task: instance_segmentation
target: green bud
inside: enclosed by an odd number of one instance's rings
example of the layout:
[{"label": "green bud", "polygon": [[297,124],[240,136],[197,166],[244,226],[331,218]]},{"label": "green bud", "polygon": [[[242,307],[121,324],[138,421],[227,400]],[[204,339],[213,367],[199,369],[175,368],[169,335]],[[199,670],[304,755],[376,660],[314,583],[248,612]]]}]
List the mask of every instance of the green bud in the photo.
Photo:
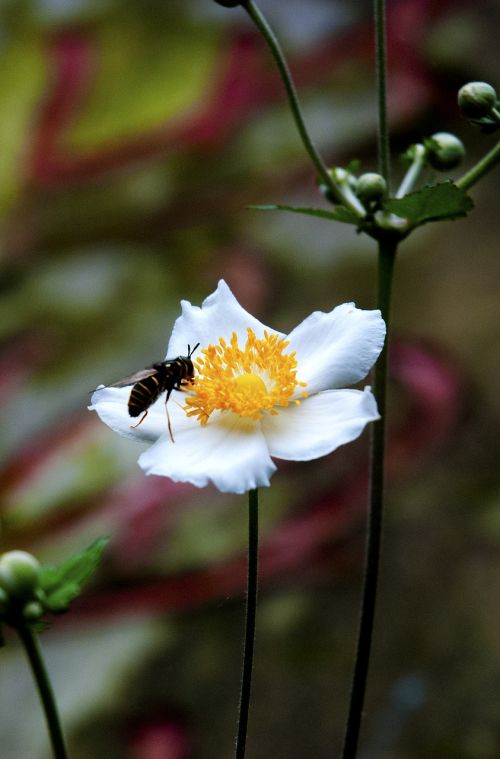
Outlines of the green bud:
[{"label": "green bud", "polygon": [[470,119],[479,119],[489,115],[491,111],[496,105],[497,97],[495,89],[489,83],[478,81],[480,82],[470,82],[460,88],[458,95],[458,104],[463,114]]},{"label": "green bud", "polygon": [[327,170],[334,181],[339,184],[347,184],[349,181],[350,173],[345,169],[341,167],[335,167]]},{"label": "green bud", "polygon": [[439,171],[444,171],[452,169],[459,165],[465,156],[465,149],[461,140],[451,133],[439,132],[433,135],[428,139],[424,141],[427,152],[428,163],[435,169]]},{"label": "green bud", "polygon": [[[328,174],[337,185],[354,189],[357,183],[357,178],[349,171],[341,167],[328,168]],[[319,190],[326,199],[331,203],[336,205],[339,204],[339,199],[330,187],[320,178],[318,178],[317,182]]]},{"label": "green bud", "polygon": [[38,579],[40,565],[37,559],[26,551],[14,550],[3,554],[0,558],[0,586],[8,594],[19,599],[29,598],[34,592]]},{"label": "green bud", "polygon": [[371,172],[363,174],[358,178],[356,191],[359,198],[365,202],[378,201],[383,198],[387,191],[387,183],[383,176],[377,173]]},{"label": "green bud", "polygon": [[44,611],[43,607],[39,602],[35,601],[31,601],[24,605],[22,613],[23,617],[26,621],[33,622],[38,621],[43,615]]}]

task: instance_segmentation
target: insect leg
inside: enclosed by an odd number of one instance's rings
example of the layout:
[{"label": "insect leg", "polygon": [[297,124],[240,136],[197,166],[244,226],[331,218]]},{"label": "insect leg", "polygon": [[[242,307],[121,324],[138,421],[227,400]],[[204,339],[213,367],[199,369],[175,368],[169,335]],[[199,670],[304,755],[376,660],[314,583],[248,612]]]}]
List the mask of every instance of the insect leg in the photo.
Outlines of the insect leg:
[{"label": "insect leg", "polygon": [[165,403],[165,407],[166,411],[168,428],[169,434],[172,442],[175,443],[175,442],[172,431],[170,417],[168,409],[168,401],[172,391],[170,388],[167,392]]},{"label": "insect leg", "polygon": [[143,415],[140,419],[136,424],[131,425],[131,428],[136,428],[143,422],[146,417],[148,413],[148,410],[146,410]]}]

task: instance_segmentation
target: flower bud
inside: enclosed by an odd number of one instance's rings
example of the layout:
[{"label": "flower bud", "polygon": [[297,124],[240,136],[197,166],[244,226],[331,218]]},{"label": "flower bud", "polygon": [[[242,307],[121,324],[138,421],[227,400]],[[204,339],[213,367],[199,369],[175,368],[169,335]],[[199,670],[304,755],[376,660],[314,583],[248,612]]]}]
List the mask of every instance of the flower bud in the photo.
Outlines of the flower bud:
[{"label": "flower bud", "polygon": [[41,604],[37,601],[30,601],[24,605],[22,612],[23,617],[26,621],[33,622],[40,620],[43,615],[44,610]]},{"label": "flower bud", "polygon": [[387,190],[387,183],[383,176],[377,173],[369,172],[361,175],[358,179],[356,193],[361,200],[365,202],[378,201],[383,198]]},{"label": "flower bud", "polygon": [[29,598],[34,592],[38,579],[40,565],[36,558],[27,552],[18,550],[14,550],[3,554],[0,558],[0,587],[10,595],[19,599]]},{"label": "flower bud", "polygon": [[487,116],[496,105],[497,95],[495,90],[489,83],[478,81],[480,82],[470,82],[460,88],[458,95],[458,104],[463,114],[470,119],[479,119]]},{"label": "flower bud", "polygon": [[[355,191],[357,184],[357,177],[349,171],[341,167],[328,168],[328,174],[337,185],[341,187],[347,187]],[[327,200],[333,204],[337,204],[340,202],[337,196],[328,185],[318,178],[318,187],[320,191]]]},{"label": "flower bud", "polygon": [[433,135],[428,139],[424,141],[427,152],[428,163],[436,170],[443,171],[452,169],[459,165],[465,156],[465,149],[461,140],[451,133],[439,132]]}]

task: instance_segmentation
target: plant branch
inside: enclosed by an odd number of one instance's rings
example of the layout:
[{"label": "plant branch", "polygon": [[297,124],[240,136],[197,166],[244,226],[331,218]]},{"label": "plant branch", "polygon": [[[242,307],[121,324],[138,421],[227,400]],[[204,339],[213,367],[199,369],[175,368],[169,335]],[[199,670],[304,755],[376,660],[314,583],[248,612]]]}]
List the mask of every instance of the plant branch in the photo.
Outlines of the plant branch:
[{"label": "plant branch", "polygon": [[500,142],[498,142],[476,165],[454,183],[461,189],[466,190],[472,186],[495,166],[500,160]]},{"label": "plant branch", "polygon": [[322,181],[331,191],[338,201],[362,219],[367,213],[355,195],[345,193],[343,188],[332,178],[324,162],[314,144],[305,124],[295,86],[287,63],[277,38],[261,11],[252,0],[246,0],[242,5],[264,38],[276,63],[285,88],[293,118],[304,146],[312,161]]},{"label": "plant branch", "polygon": [[356,755],[361,724],[368,672],[374,623],[376,598],[381,547],[384,483],[387,367],[392,283],[395,257],[398,243],[391,234],[379,241],[378,294],[378,304],[387,327],[386,343],[375,367],[374,391],[377,401],[380,418],[372,427],[370,497],[363,586],[356,657],[342,759],[354,759]]},{"label": "plant branch", "polygon": [[258,489],[249,490],[248,541],[248,564],[246,610],[244,652],[240,698],[238,727],[235,758],[244,759],[246,747],[248,717],[250,702],[255,633],[258,581]]},{"label": "plant branch", "polygon": [[376,68],[378,110],[378,145],[379,171],[386,180],[389,194],[390,192],[390,151],[387,106],[387,57],[385,0],[374,0],[375,36]]},{"label": "plant branch", "polygon": [[55,759],[68,759],[62,730],[53,691],[36,636],[26,624],[18,624],[16,628],[26,652],[44,711],[54,756]]}]

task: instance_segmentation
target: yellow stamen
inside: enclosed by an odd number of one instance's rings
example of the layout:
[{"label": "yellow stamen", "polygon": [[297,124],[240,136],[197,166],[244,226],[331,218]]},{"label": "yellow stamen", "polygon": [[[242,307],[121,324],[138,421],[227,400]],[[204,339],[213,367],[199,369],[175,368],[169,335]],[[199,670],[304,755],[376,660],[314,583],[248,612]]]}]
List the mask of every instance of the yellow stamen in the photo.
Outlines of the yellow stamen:
[{"label": "yellow stamen", "polygon": [[[307,384],[296,380],[297,361],[294,353],[283,353],[289,342],[279,336],[265,332],[263,338],[258,338],[250,327],[244,348],[240,348],[237,335],[233,331],[229,345],[224,338],[202,350],[202,354],[195,363],[196,373],[190,396],[186,400],[185,411],[188,416],[195,416],[201,424],[206,424],[213,410],[229,411],[254,420],[260,419],[265,411],[271,414],[279,413],[277,407],[284,407],[301,401],[293,398],[297,386],[303,387]],[[306,397],[307,393],[300,391],[301,397]]]}]

